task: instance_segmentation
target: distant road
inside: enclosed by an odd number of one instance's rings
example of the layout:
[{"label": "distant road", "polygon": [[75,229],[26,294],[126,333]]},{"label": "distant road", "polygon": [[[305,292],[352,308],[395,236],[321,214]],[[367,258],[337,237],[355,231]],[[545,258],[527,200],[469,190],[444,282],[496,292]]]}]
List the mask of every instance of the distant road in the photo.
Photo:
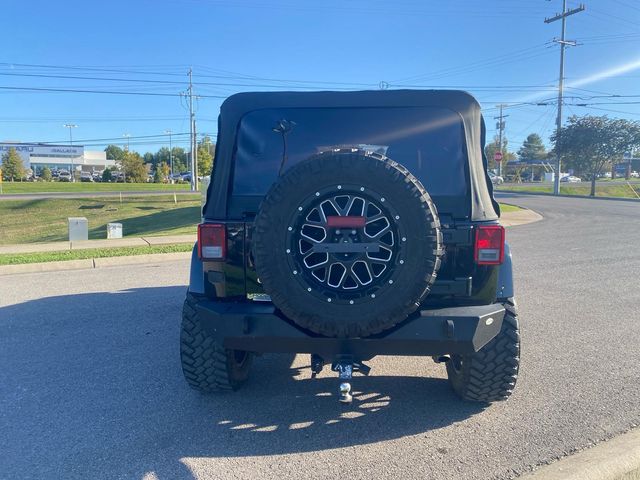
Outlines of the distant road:
[{"label": "distant road", "polygon": [[10,194],[0,194],[0,201],[5,200],[26,200],[49,199],[53,198],[62,199],[109,197],[119,197],[121,193],[123,197],[142,196],[163,196],[175,194],[178,195],[189,195],[200,194],[201,192],[182,191],[125,191],[121,192],[109,191],[83,192],[60,192],[38,193]]}]

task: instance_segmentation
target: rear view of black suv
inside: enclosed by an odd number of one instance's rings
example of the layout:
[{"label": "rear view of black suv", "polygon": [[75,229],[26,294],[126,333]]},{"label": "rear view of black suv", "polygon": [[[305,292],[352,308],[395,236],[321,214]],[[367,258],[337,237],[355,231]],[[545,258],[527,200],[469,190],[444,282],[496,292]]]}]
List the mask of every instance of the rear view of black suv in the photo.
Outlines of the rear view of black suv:
[{"label": "rear view of black suv", "polygon": [[330,365],[340,378],[340,401],[350,402],[350,379],[354,372],[370,373],[365,362],[378,355],[432,356],[437,362],[445,362],[451,386],[463,399],[487,402],[506,399],[515,388],[520,358],[520,337],[513,290],[511,259],[483,152],[485,132],[478,102],[463,91],[401,91],[244,93],[232,96],[221,107],[214,169],[192,258],[190,284],[184,305],[180,345],[183,371],[188,384],[202,392],[238,389],[248,378],[254,354],[270,352],[310,354],[313,375]]}]

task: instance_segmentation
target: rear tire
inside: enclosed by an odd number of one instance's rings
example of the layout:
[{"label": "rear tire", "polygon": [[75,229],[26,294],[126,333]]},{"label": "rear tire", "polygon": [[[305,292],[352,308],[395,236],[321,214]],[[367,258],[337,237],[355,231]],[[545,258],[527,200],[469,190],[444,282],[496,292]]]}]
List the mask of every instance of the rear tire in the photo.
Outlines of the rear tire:
[{"label": "rear tire", "polygon": [[520,361],[520,338],[518,318],[514,299],[510,298],[504,304],[506,311],[501,330],[498,335],[479,351],[471,355],[452,355],[446,366],[449,381],[454,391],[465,400],[488,403],[505,400],[512,394],[516,384]]},{"label": "rear tire", "polygon": [[194,295],[188,293],[183,306],[180,342],[181,363],[184,376],[188,384],[194,389],[204,393],[236,390],[242,386],[248,378],[253,356],[252,352],[226,349],[203,329],[196,309],[197,299]]}]

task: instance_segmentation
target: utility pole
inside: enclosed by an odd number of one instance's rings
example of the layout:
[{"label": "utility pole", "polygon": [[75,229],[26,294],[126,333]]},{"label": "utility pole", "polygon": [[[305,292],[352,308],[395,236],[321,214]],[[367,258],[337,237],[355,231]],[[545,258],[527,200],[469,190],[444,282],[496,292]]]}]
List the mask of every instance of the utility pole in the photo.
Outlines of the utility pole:
[{"label": "utility pole", "polygon": [[127,143],[126,150],[128,153],[130,145],[129,142],[130,134],[128,133],[124,133],[122,136],[127,138]]},{"label": "utility pole", "polygon": [[189,98],[190,126],[191,159],[191,191],[197,191],[197,175],[196,171],[197,163],[197,145],[195,135],[195,116],[193,108],[193,96],[192,73],[191,67],[188,72],[189,80],[188,94]]},{"label": "utility pole", "polygon": [[[558,91],[558,110],[556,122],[557,131],[556,134],[556,145],[560,145],[560,139],[562,124],[563,90],[564,76],[564,52],[567,45],[573,46],[577,45],[575,41],[568,41],[565,39],[566,23],[566,17],[580,12],[585,10],[585,6],[581,4],[576,8],[567,11],[567,0],[563,0],[563,8],[561,13],[549,18],[545,18],[544,23],[551,23],[561,19],[561,36],[560,40],[554,38],[553,41],[560,44],[560,69]],[[556,148],[556,168],[554,178],[554,195],[559,195],[560,191],[561,155],[558,147]]]},{"label": "utility pole", "polygon": [[499,108],[500,113],[498,117],[494,117],[494,119],[498,119],[497,127],[499,131],[499,150],[502,156],[501,160],[498,164],[498,175],[502,177],[502,165],[505,160],[505,153],[503,150],[503,134],[505,127],[504,119],[510,115],[503,115],[503,108],[506,106],[503,104],[501,104],[496,106]]},{"label": "utility pole", "polygon": [[[70,152],[71,164],[71,181],[75,183],[75,168],[73,158],[73,154],[74,153]],[[78,125],[74,124],[64,124],[64,127],[69,128],[70,142],[70,146],[74,145],[73,144],[72,137],[72,129],[78,127]]]},{"label": "utility pole", "polygon": [[171,171],[170,175],[172,179],[174,173],[173,169],[172,152],[172,130],[168,129],[170,130],[165,130],[165,134],[169,134],[169,141],[170,149],[169,147],[170,165],[170,170]]}]

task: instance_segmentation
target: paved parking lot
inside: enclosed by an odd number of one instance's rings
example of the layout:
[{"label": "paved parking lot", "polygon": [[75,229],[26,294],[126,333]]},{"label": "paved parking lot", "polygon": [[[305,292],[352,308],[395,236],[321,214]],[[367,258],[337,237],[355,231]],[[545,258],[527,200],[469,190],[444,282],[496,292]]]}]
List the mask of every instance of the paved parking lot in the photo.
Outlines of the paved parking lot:
[{"label": "paved parking lot", "polygon": [[373,376],[353,381],[358,394],[351,408],[339,406],[335,397],[337,380],[328,374],[311,381],[306,357],[265,356],[256,360],[251,382],[238,394],[204,397],[192,392],[182,380],[178,358],[179,314],[189,267],[184,263],[17,275],[0,278],[0,478],[125,478],[129,479],[326,478],[481,479],[508,478],[626,430],[640,422],[640,324],[638,320],[640,259],[640,205],[628,202],[502,195],[501,200],[531,207],[546,216],[541,222],[509,229],[507,236],[515,256],[517,294],[523,323],[523,362],[520,381],[512,400],[484,409],[458,400],[445,382],[444,368],[427,359],[378,357],[371,362]]}]

